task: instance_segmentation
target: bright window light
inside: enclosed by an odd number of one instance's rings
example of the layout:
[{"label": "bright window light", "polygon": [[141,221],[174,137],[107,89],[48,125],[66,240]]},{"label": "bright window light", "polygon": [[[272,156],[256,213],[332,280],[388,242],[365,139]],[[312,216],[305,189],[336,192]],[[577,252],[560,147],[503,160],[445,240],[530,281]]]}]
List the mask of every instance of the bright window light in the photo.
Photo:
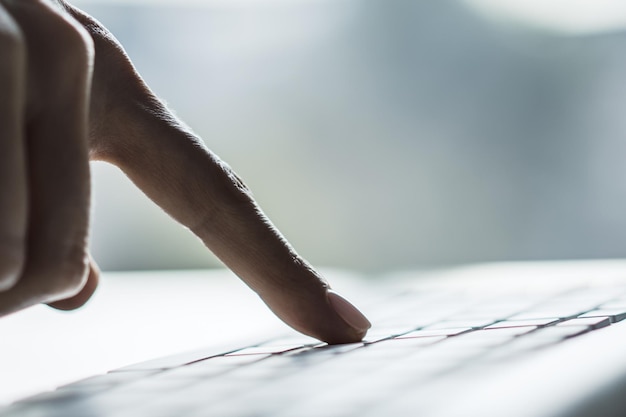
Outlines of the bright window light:
[{"label": "bright window light", "polygon": [[116,4],[132,4],[159,5],[181,6],[190,5],[196,5],[236,7],[244,7],[258,5],[290,4],[299,3],[319,1],[321,0],[234,0],[72,0],[71,3],[79,6],[83,4],[95,3]]},{"label": "bright window light", "polygon": [[529,25],[568,34],[581,34],[617,30],[626,28],[626,2],[622,0],[464,0],[480,12],[494,19]]}]

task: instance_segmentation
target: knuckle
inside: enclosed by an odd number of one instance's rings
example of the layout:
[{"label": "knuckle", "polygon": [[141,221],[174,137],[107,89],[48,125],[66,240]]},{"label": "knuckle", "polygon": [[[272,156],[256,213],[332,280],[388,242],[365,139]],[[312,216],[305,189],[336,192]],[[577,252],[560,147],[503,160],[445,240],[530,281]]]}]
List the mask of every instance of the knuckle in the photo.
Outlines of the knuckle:
[{"label": "knuckle", "polygon": [[72,19],[73,20],[66,20],[60,25],[61,29],[60,31],[63,41],[69,48],[70,52],[74,55],[82,56],[86,57],[92,47],[92,39],[83,27]]},{"label": "knuckle", "polygon": [[215,162],[213,176],[215,188],[212,191],[217,199],[221,202],[221,207],[226,210],[231,209],[238,210],[243,207],[248,207],[255,202],[250,190],[239,176],[233,170],[228,164],[218,158]]},{"label": "knuckle", "polygon": [[33,114],[43,113],[50,105],[62,105],[66,103],[75,103],[83,97],[88,84],[94,59],[93,42],[86,30],[65,11],[42,0],[32,0],[17,6],[20,24],[26,42],[28,66],[29,111]]},{"label": "knuckle", "polygon": [[87,71],[88,67],[89,61],[93,55],[93,43],[90,37],[84,29],[78,24],[58,15],[55,19],[51,19],[47,30],[53,37],[54,41],[50,42],[47,47],[51,57],[48,67],[55,76],[60,72],[67,75],[78,75],[75,71]]},{"label": "knuckle", "polygon": [[216,232],[216,228],[220,228],[226,225],[235,228],[241,227],[244,218],[249,218],[249,214],[259,210],[249,189],[236,173],[223,161],[217,160],[212,168],[213,179],[212,186],[207,191],[211,197],[207,199],[213,204],[203,205],[190,222],[190,230],[199,236],[205,236]]},{"label": "knuckle", "polygon": [[28,49],[29,68],[38,77],[45,79],[54,78],[56,82],[62,74],[63,79],[75,81],[67,85],[76,84],[74,76],[81,74],[76,71],[87,73],[90,62],[93,58],[93,41],[85,29],[72,17],[60,7],[56,7],[46,1],[38,0],[32,0],[28,2],[24,2],[15,7]]}]

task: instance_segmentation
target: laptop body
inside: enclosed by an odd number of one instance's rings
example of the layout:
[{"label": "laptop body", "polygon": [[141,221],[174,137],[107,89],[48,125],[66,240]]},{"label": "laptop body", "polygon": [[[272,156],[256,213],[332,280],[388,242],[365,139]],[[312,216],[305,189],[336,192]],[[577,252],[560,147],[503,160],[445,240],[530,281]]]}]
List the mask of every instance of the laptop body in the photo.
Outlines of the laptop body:
[{"label": "laptop body", "polygon": [[[37,394],[3,398],[8,405],[0,410],[0,416],[60,415],[103,416],[145,415],[328,416],[395,415],[461,416],[621,416],[626,408],[626,357],[623,346],[626,340],[626,321],[618,314],[626,292],[626,262],[618,261],[489,264],[433,271],[411,271],[371,281],[348,279],[336,272],[329,275],[369,316],[374,325],[364,344],[325,346],[309,338],[302,338],[273,319],[250,294],[224,271],[139,273],[132,282],[127,274],[109,277],[117,285],[101,311],[131,308],[143,319],[136,323],[130,311],[100,316],[94,326],[106,327],[106,323],[123,334],[143,333],[137,324],[152,319],[160,323],[145,324],[155,332],[142,335],[147,347],[174,338],[181,343],[172,349],[179,351],[188,340],[192,351],[118,367],[111,372],[79,381],[59,381],[60,388]],[[187,310],[168,322],[158,311],[173,297]],[[92,336],[86,331],[67,341],[66,364],[88,345],[71,352],[78,339]],[[4,359],[2,376],[3,392],[11,383],[10,361]],[[204,299],[216,302],[212,311],[201,311],[204,289]],[[245,303],[254,307],[237,318],[235,314]],[[65,315],[56,317],[68,321],[90,310]],[[123,345],[125,340],[110,340],[109,351]],[[136,300],[148,284],[151,289],[141,303]],[[234,308],[216,300],[241,300]],[[220,344],[219,326],[235,330],[222,336]],[[45,355],[47,346],[35,346],[32,351]],[[197,346],[208,336],[214,341],[207,347]],[[186,332],[177,331],[176,322],[186,324]],[[197,337],[211,327],[215,323],[213,334]],[[20,328],[16,314],[13,330]],[[128,320],[128,333],[120,332]],[[99,361],[96,354],[88,367]],[[120,305],[126,294],[128,305]]]}]

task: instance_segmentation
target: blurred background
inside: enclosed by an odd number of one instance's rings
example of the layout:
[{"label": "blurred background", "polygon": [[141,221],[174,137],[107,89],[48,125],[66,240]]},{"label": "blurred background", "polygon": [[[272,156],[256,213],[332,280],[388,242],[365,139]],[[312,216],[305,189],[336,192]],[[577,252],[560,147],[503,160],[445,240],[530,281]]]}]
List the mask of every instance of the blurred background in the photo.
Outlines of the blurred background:
[{"label": "blurred background", "polygon": [[[621,1],[555,0],[208,0],[114,1],[78,0],[73,3],[100,19],[120,40],[150,86],[248,183],[266,213],[306,259],[319,266],[341,267],[372,274],[390,270],[478,261],[626,257],[626,7]],[[95,201],[92,242],[93,253],[103,269],[199,268],[219,265],[197,239],[162,213],[115,168],[101,163],[93,164]]]}]

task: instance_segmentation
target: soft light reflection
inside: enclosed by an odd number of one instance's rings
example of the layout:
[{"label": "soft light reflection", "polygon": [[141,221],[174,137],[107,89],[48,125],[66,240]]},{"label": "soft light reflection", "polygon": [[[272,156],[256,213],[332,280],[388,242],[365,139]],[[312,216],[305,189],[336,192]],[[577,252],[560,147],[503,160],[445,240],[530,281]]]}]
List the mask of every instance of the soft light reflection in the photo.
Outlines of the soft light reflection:
[{"label": "soft light reflection", "polygon": [[[193,5],[196,6],[201,5],[223,7],[247,7],[261,5],[265,5],[284,4],[289,5],[295,3],[291,0],[75,0],[70,3],[79,6],[86,4],[127,4],[132,5],[132,4],[152,6],[157,5],[170,5],[176,7]],[[298,4],[325,1],[329,0],[297,0]]]},{"label": "soft light reflection", "polygon": [[[38,306],[0,319],[0,406],[7,403],[75,381],[127,365],[164,356],[211,347],[217,348],[232,343],[245,345],[281,335],[299,335],[275,317],[260,299],[230,272],[225,270],[198,271],[186,271],[118,273],[104,273],[98,290],[86,306],[74,312],[60,312],[44,306]],[[349,274],[326,270],[325,275],[331,278],[336,289],[345,293],[353,292],[355,281]],[[351,297],[358,305],[363,299]]]},{"label": "soft light reflection", "polygon": [[467,0],[465,1],[483,13],[493,18],[511,21],[515,23],[520,23],[571,34],[579,34],[614,30],[626,28],[626,3],[619,0],[552,0],[548,1],[536,0]]},{"label": "soft light reflection", "polygon": [[43,305],[0,319],[0,332],[2,339],[0,350],[0,405],[5,403],[119,367],[153,358],[241,340],[251,337],[261,338],[272,330],[281,329],[288,331],[269,311],[260,300],[230,273],[225,271],[197,272],[190,271],[162,273],[149,272],[130,274],[105,274],[94,297],[83,309],[69,313],[57,312]]}]

